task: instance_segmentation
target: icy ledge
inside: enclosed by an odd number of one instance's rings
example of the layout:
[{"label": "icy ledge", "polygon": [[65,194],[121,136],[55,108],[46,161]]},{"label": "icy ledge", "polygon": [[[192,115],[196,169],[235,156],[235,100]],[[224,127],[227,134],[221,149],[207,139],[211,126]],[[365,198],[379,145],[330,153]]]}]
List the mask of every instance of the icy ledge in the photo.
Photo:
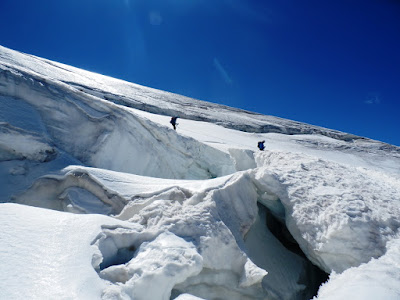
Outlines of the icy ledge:
[{"label": "icy ledge", "polygon": [[[100,168],[153,177],[185,179],[203,179],[226,175],[236,172],[235,163],[229,155],[219,150],[186,136],[182,136],[173,131],[168,127],[162,126],[140,116],[130,109],[96,97],[79,92],[64,83],[41,77],[34,73],[27,73],[25,69],[16,71],[2,70],[0,66],[0,108],[10,115],[16,115],[21,108],[36,114],[27,114],[26,118],[38,127],[43,128],[42,139],[52,140],[54,147],[66,152],[84,164]],[[0,159],[11,155],[1,142],[7,137],[3,132],[0,136]],[[12,134],[13,140],[8,143],[14,145],[22,132],[22,128],[16,128]],[[216,162],[210,163],[209,157],[215,158]],[[35,142],[31,136],[30,141]],[[25,134],[25,139],[29,137]]]},{"label": "icy ledge", "polygon": [[255,181],[259,189],[272,191],[280,200],[285,208],[286,216],[286,224],[289,230],[309,259],[328,273],[332,271],[341,272],[347,269],[367,262],[372,258],[380,257],[387,251],[386,243],[392,239],[400,230],[399,209],[400,180],[395,177],[362,168],[356,168],[300,154],[271,152],[257,156],[257,162],[260,167],[255,173]]}]

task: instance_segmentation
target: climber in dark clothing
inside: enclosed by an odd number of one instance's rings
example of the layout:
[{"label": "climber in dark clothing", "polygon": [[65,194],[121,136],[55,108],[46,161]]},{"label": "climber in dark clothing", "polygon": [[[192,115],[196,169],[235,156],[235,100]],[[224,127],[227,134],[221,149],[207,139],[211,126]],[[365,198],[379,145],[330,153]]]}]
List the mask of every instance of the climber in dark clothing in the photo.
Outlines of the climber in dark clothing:
[{"label": "climber in dark clothing", "polygon": [[175,131],[176,129],[176,125],[177,125],[176,121],[178,117],[172,117],[170,121],[170,122],[172,125],[174,129]]},{"label": "climber in dark clothing", "polygon": [[265,140],[258,142],[258,147],[262,152],[264,150],[265,146],[264,147]]}]

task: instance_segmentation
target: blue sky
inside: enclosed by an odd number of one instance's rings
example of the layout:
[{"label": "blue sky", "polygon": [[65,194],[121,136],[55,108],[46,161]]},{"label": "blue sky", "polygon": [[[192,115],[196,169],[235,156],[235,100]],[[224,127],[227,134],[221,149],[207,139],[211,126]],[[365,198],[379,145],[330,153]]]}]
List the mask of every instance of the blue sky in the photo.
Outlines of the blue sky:
[{"label": "blue sky", "polygon": [[400,1],[392,0],[282,0],[278,1],[254,0],[72,0],[65,1],[44,0],[0,0],[0,44],[10,48],[140,84],[200,99],[343,131],[379,140],[400,146],[400,20]]}]

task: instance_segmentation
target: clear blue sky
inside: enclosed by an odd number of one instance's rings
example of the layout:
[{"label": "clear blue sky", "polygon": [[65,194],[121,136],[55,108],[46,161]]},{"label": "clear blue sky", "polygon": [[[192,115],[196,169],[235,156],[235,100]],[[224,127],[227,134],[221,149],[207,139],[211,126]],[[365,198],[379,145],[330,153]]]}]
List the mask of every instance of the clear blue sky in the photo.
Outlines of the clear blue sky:
[{"label": "clear blue sky", "polygon": [[84,0],[0,0],[0,44],[6,47],[144,85],[185,95],[195,98],[339,130],[379,140],[400,146],[400,1],[392,0],[278,0]]}]

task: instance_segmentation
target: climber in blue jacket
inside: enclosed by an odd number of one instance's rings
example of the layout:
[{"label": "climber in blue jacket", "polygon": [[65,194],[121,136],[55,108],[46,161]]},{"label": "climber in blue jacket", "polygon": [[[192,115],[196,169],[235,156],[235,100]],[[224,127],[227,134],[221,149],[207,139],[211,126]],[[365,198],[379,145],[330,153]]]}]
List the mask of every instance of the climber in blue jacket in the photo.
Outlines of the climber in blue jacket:
[{"label": "climber in blue jacket", "polygon": [[258,142],[258,147],[262,152],[264,150],[265,146],[264,147],[265,140]]}]

